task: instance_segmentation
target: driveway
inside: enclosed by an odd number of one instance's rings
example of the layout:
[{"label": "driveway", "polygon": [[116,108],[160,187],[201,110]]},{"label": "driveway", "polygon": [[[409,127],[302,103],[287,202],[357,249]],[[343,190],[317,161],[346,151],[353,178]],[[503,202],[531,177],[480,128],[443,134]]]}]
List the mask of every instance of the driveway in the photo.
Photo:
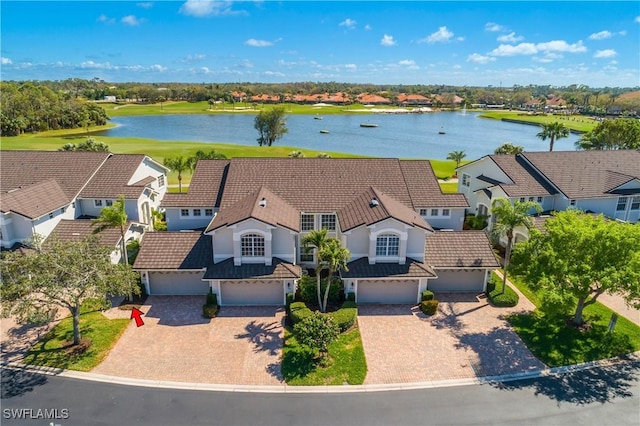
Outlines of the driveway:
[{"label": "driveway", "polygon": [[521,296],[521,302],[515,308],[496,308],[489,305],[486,299],[472,294],[450,294],[436,294],[440,302],[437,314],[431,317],[422,314],[418,308],[407,305],[360,305],[358,319],[368,367],[365,384],[402,383],[467,378],[529,371],[544,368],[543,364],[534,357],[504,319],[505,315],[515,312],[534,309],[529,301]]},{"label": "driveway", "polygon": [[144,379],[207,383],[271,385],[283,383],[280,367],[280,361],[283,343],[284,310],[276,307],[223,307],[218,317],[213,319],[202,318],[203,296],[150,296],[142,307],[144,326],[138,327],[132,322],[106,358],[93,372],[96,373]]}]

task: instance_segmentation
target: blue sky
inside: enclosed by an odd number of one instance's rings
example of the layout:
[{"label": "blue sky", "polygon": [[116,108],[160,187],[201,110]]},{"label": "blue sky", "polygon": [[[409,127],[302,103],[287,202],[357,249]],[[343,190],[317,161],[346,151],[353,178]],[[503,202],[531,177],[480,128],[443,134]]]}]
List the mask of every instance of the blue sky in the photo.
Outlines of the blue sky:
[{"label": "blue sky", "polygon": [[581,2],[489,1],[460,2],[306,1],[207,1],[203,0],[126,2],[122,1],[19,2],[3,0],[1,4],[1,76],[3,80],[98,78],[113,82],[264,82],[329,81],[384,84],[442,84],[475,86],[554,85],[584,84],[593,87],[640,87],[640,3],[636,1]]}]

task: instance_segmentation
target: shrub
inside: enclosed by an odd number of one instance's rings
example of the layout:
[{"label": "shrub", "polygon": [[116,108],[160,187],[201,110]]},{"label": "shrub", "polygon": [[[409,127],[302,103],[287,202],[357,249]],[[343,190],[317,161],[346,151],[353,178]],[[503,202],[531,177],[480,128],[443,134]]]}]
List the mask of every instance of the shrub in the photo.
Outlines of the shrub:
[{"label": "shrub", "polygon": [[291,312],[290,308],[292,303],[293,303],[295,298],[295,294],[290,292],[291,293],[286,293],[285,301],[286,299],[285,307],[287,315],[289,315],[290,317]]},{"label": "shrub", "polygon": [[214,294],[210,288],[208,295],[207,293],[206,305],[218,305],[217,300],[217,294]]},{"label": "shrub", "polygon": [[203,316],[207,318],[213,318],[217,315],[219,308],[217,304],[204,304],[203,307]]},{"label": "shrub", "polygon": [[313,312],[308,308],[304,302],[293,302],[290,306],[290,314],[291,320],[294,325],[313,314]]},{"label": "shrub", "polygon": [[488,217],[485,215],[477,215],[479,216],[471,215],[467,215],[463,224],[463,229],[468,230],[483,230],[488,224]]},{"label": "shrub", "polygon": [[426,300],[421,302],[420,307],[421,310],[424,314],[429,315],[434,315],[437,311],[438,305],[438,301],[434,299],[432,300]]},{"label": "shrub", "polygon": [[[316,278],[306,275],[301,278],[299,283],[300,291],[300,295],[303,301],[307,303],[316,305],[318,303],[317,296],[317,289]],[[339,302],[342,300],[344,293],[343,282],[338,278],[334,278],[329,291],[328,302]],[[324,292],[326,289],[326,278],[321,281],[321,294],[324,298]]]},{"label": "shrub", "polygon": [[294,325],[294,331],[299,342],[313,350],[322,354],[326,354],[328,350],[328,345],[337,339],[340,333],[338,325],[333,321],[332,316],[324,315],[316,311],[298,323]]},{"label": "shrub", "polygon": [[506,285],[504,294],[501,292],[502,286],[502,281],[495,274],[487,285],[487,295],[490,301],[494,306],[501,307],[511,307],[517,305],[519,298],[518,294],[510,287]]},{"label": "shrub", "polygon": [[435,299],[434,298],[434,294],[433,292],[429,290],[426,290],[422,292],[421,297],[421,301],[426,301]]},{"label": "shrub", "polygon": [[347,301],[355,302],[355,296],[356,296],[354,292],[348,292],[346,298]]},{"label": "shrub", "polygon": [[327,314],[332,317],[333,321],[337,324],[339,328],[341,333],[349,329],[355,325],[357,317],[357,307],[355,302],[349,301],[345,301],[342,305],[340,309],[334,312]]}]

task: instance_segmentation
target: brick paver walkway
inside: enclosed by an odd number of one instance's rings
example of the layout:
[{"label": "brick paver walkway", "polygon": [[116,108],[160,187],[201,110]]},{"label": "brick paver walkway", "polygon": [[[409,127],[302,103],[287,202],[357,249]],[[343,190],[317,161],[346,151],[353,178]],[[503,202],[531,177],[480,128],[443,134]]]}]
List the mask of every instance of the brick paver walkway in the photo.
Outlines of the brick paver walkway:
[{"label": "brick paver walkway", "polygon": [[283,383],[280,368],[280,363],[283,341],[283,326],[284,310],[274,307],[222,307],[219,317],[210,320],[202,317],[201,312],[204,297],[177,296],[171,297],[150,296],[142,308],[145,325],[138,328],[132,322],[106,358],[93,372],[103,374],[145,379],[205,383],[271,385]]},{"label": "brick paver walkway", "polygon": [[515,308],[496,308],[489,305],[485,299],[468,294],[437,294],[440,301],[439,312],[434,316],[428,317],[421,313],[418,308],[405,305],[359,305],[358,323],[360,327],[368,368],[365,384],[400,383],[477,377],[537,370],[546,367],[532,355],[521,340],[503,318],[510,313],[534,308],[524,296]]}]

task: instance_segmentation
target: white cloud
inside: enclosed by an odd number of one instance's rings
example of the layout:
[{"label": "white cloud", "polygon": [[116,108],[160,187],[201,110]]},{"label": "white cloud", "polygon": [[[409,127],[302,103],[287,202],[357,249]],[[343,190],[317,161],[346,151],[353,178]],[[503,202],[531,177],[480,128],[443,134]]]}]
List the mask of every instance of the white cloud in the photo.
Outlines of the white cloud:
[{"label": "white cloud", "polygon": [[396,45],[396,41],[394,40],[393,36],[385,34],[381,40],[380,43],[382,46],[392,46]]},{"label": "white cloud", "polygon": [[490,52],[490,55],[495,56],[505,56],[526,55],[530,55],[538,53],[535,44],[531,43],[521,43],[517,45],[501,45],[497,48]]},{"label": "white cloud", "polygon": [[153,2],[140,2],[136,4],[138,5],[136,6],[143,8],[148,9],[153,7]]},{"label": "white cloud", "polygon": [[263,74],[267,76],[273,76],[280,77],[284,77],[285,75],[284,73],[273,71],[265,71]]},{"label": "white cloud", "polygon": [[92,61],[87,61],[80,63],[79,67],[83,69],[117,69],[117,66],[113,66],[113,65],[109,63],[111,62],[99,63]]},{"label": "white cloud", "polygon": [[522,40],[524,38],[521,36],[516,36],[516,32],[511,32],[511,33],[498,36],[497,41],[504,43],[514,43]]},{"label": "white cloud", "polygon": [[121,22],[124,24],[131,26],[138,26],[141,24],[141,20],[136,17],[137,16],[132,15],[128,15],[121,18]]},{"label": "white cloud", "polygon": [[555,40],[550,42],[540,43],[536,44],[536,48],[542,51],[551,51],[573,53],[577,53],[586,52],[587,48],[582,44],[582,41],[577,41],[579,42],[573,44],[569,44],[563,40]]},{"label": "white cloud", "polygon": [[162,72],[167,70],[167,68],[162,66],[158,64],[155,64],[150,67],[150,70],[158,72]]},{"label": "white cloud", "polygon": [[367,24],[366,24],[364,28],[364,29],[368,31],[372,29],[371,25]]},{"label": "white cloud", "polygon": [[188,63],[201,61],[207,58],[207,54],[188,54],[186,57],[181,60],[181,62]]},{"label": "white cloud", "polygon": [[268,47],[273,45],[273,43],[269,41],[264,40],[260,40],[252,38],[245,41],[244,44],[248,46],[255,47]]},{"label": "white cloud", "polygon": [[355,28],[357,23],[356,21],[349,18],[347,18],[339,24],[339,26],[343,26],[349,29],[353,29]]},{"label": "white cloud", "polygon": [[596,58],[611,58],[616,56],[617,52],[613,49],[606,49],[602,50],[597,50],[593,57]]},{"label": "white cloud", "polygon": [[357,70],[357,65],[355,64],[345,64],[344,67],[348,70],[353,71]]},{"label": "white cloud", "polygon": [[399,65],[408,66],[414,65],[416,64],[414,60],[402,60],[398,62]]},{"label": "white cloud", "polygon": [[502,26],[498,24],[490,22],[487,22],[484,27],[485,31],[493,32],[497,32],[505,30],[506,29]]},{"label": "white cloud", "polygon": [[115,23],[115,19],[114,18],[110,18],[107,16],[103,14],[102,14],[98,17],[97,21],[102,22],[108,24],[113,24]]},{"label": "white cloud", "polygon": [[640,23],[640,16],[637,16],[634,20],[635,23]]},{"label": "white cloud", "polygon": [[613,35],[612,33],[606,30],[591,34],[588,38],[591,40],[602,40],[607,39],[612,37]]},{"label": "white cloud", "polygon": [[254,66],[254,65],[250,60],[246,59],[243,59],[238,65],[239,67],[246,68],[253,68]]},{"label": "white cloud", "polygon": [[497,60],[493,57],[482,55],[475,53],[473,53],[467,57],[467,62],[472,62],[482,64],[486,64],[490,62]]},{"label": "white cloud", "polygon": [[242,14],[247,12],[232,10],[233,1],[201,0],[187,0],[181,7],[179,11],[180,13],[191,16],[200,17],[218,16],[229,15]]},{"label": "white cloud", "polygon": [[207,67],[202,67],[201,66],[200,71],[206,74],[211,73],[211,70]]},{"label": "white cloud", "polygon": [[424,42],[428,43],[447,42],[454,36],[454,33],[448,30],[446,26],[442,26],[435,32],[431,34],[418,42],[424,43]]},{"label": "white cloud", "polygon": [[2,57],[0,59],[0,64],[4,65],[8,65],[13,63],[11,59],[10,58]]},{"label": "white cloud", "polygon": [[587,48],[579,41],[573,44],[569,44],[565,41],[561,40],[555,40],[553,41],[535,44],[533,43],[521,43],[517,45],[502,45],[490,52],[490,55],[495,56],[533,55],[541,52],[547,54],[548,58],[550,53],[556,52],[577,53],[586,52]]}]

